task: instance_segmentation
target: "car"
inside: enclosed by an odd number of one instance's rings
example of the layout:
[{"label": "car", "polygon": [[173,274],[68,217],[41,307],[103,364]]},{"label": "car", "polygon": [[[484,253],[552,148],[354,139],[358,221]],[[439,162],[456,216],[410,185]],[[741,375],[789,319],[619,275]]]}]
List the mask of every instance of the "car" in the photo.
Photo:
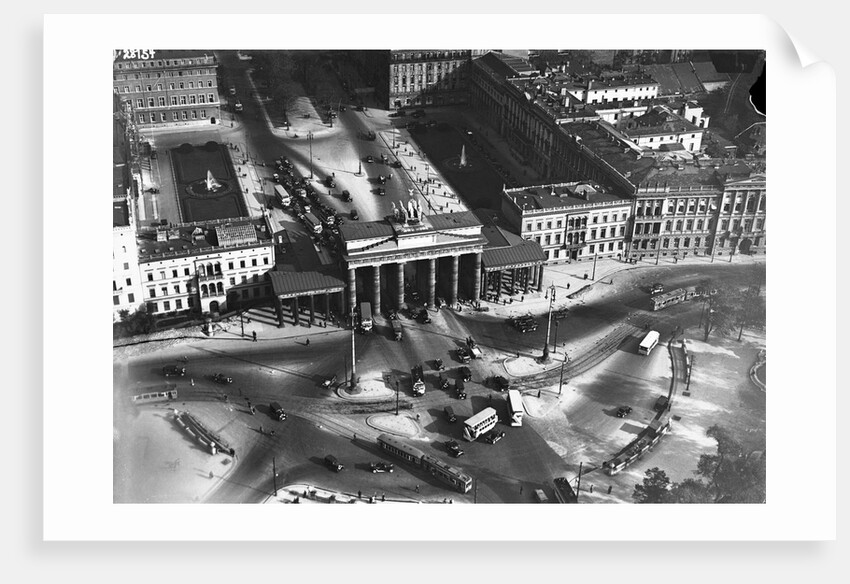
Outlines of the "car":
[{"label": "car", "polygon": [[350,191],[346,190],[342,190],[342,197],[345,202],[350,202],[353,200]]},{"label": "car", "polygon": [[397,160],[396,160],[391,163],[391,165],[392,167],[397,168],[401,168],[402,166],[401,162]]},{"label": "car", "polygon": [[456,441],[449,441],[445,443],[447,451],[455,458],[459,457],[465,453],[460,447]]},{"label": "car", "polygon": [[652,293],[650,294],[657,294],[662,293],[664,292],[664,288],[663,284],[657,282],[652,284],[650,292]]},{"label": "car", "polygon": [[344,465],[337,460],[335,456],[331,455],[327,455],[324,460],[326,466],[331,470],[335,472],[340,472],[344,469]]},{"label": "car", "polygon": [[445,370],[445,367],[442,360],[438,358],[434,360],[434,369],[440,371]]},{"label": "car", "polygon": [[328,188],[335,188],[336,184],[333,178],[331,177],[327,177],[325,182]]},{"label": "car", "polygon": [[381,184],[385,184],[387,179],[384,175],[379,175],[378,180],[380,183]]},{"label": "car", "polygon": [[337,376],[335,375],[331,375],[333,376],[328,376],[324,378],[322,382],[322,386],[328,388],[330,387],[337,382]]},{"label": "car", "polygon": [[431,323],[431,319],[427,310],[423,309],[420,313],[419,315],[419,319],[422,324],[427,324]]},{"label": "car", "polygon": [[510,387],[510,383],[505,377],[498,375],[491,377],[491,386],[495,389],[501,392],[507,391]]},{"label": "car", "polygon": [[385,188],[381,187],[378,187],[376,191],[379,196],[384,196],[386,195],[386,191]]},{"label": "car", "polygon": [[620,406],[616,412],[616,416],[620,418],[624,418],[628,416],[631,412],[632,408],[628,406]]},{"label": "car", "polygon": [[339,107],[339,111],[341,112],[345,112],[346,110],[346,106],[344,105],[340,105]]},{"label": "car", "polygon": [[176,365],[168,365],[163,368],[163,372],[166,377],[175,376],[184,376],[186,371],[185,367],[180,366]]},{"label": "car", "polygon": [[392,463],[380,462],[371,462],[370,467],[371,473],[386,472],[392,473],[394,470],[394,466]]},{"label": "car", "polygon": [[465,363],[469,363],[471,360],[471,356],[468,350],[464,347],[459,347],[456,352],[457,358],[459,362]]},{"label": "car", "polygon": [[367,163],[374,163],[374,157],[371,155],[367,155],[366,160]]},{"label": "car", "polygon": [[505,432],[498,430],[493,429],[495,430],[491,430],[484,435],[484,439],[487,443],[491,444],[495,444],[505,436]]},{"label": "car", "polygon": [[212,378],[216,383],[225,384],[231,384],[233,381],[233,379],[224,375],[220,373],[215,373]]},{"label": "car", "polygon": [[443,307],[446,306],[446,302],[444,298],[440,297],[436,297],[435,302],[435,304],[438,309]]},{"label": "car", "polygon": [[465,382],[471,380],[471,372],[469,368],[465,366],[463,366],[459,368],[459,372],[460,378],[464,380]]},{"label": "car", "polygon": [[350,218],[353,220],[359,220],[359,215],[356,209],[352,209],[350,213]]}]

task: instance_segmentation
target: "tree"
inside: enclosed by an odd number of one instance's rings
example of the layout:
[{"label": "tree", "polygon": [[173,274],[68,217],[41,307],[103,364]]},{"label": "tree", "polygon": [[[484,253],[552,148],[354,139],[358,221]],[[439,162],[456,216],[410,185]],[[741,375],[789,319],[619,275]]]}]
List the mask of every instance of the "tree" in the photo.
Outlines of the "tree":
[{"label": "tree", "polygon": [[709,285],[706,311],[708,311],[703,320],[704,341],[708,340],[710,333],[715,332],[725,335],[732,331],[737,323],[737,308],[739,304],[740,296],[735,289],[727,287],[716,287]]},{"label": "tree", "polygon": [[671,502],[685,504],[705,504],[713,502],[713,497],[707,486],[701,480],[689,478],[679,483],[674,483],[670,493]]},{"label": "tree", "polygon": [[642,484],[636,484],[632,496],[636,503],[661,503],[670,502],[670,491],[671,483],[665,472],[657,467],[655,467],[646,471]]},{"label": "tree", "polygon": [[764,451],[744,452],[740,443],[732,437],[730,433],[721,426],[713,425],[706,431],[706,435],[717,440],[717,450],[715,454],[705,454],[701,456],[695,473],[708,481],[706,487],[711,494],[714,503],[764,503],[766,493],[766,465]]},{"label": "tree", "polygon": [[751,288],[743,297],[737,308],[737,319],[739,326],[739,332],[737,340],[740,341],[742,337],[742,333],[745,326],[759,328],[765,326],[766,322],[766,307],[765,300],[757,288]]}]

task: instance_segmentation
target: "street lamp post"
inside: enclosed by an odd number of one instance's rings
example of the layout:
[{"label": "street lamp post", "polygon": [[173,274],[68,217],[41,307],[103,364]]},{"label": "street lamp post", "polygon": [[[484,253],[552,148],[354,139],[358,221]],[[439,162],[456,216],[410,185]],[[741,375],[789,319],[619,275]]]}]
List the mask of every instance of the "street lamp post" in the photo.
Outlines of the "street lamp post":
[{"label": "street lamp post", "polygon": [[241,333],[240,337],[244,337],[244,323],[243,314],[244,313],[240,312],[240,317]]},{"label": "street lamp post", "polygon": [[310,132],[308,132],[309,154],[310,158],[310,179],[313,179],[313,169],[312,146],[313,134],[310,130]]},{"label": "street lamp post", "polygon": [[557,352],[557,342],[559,327],[559,322],[560,322],[557,318],[555,321],[555,333],[553,342],[552,347],[552,352],[555,353]]},{"label": "street lamp post", "polygon": [[565,366],[569,358],[568,357],[565,351],[564,359],[561,366],[559,386],[558,395],[560,396],[562,391],[563,385],[564,372]]},{"label": "street lamp post", "polygon": [[551,284],[548,290],[549,300],[549,305],[547,321],[547,332],[541,360],[543,362],[547,362],[549,358],[549,343],[551,328],[551,320],[552,307],[555,299],[556,289],[554,284]]},{"label": "street lamp post", "polygon": [[356,386],[356,374],[355,351],[355,337],[354,316],[355,314],[352,308],[351,317],[352,326],[351,331],[351,357],[352,361],[351,384],[351,391],[353,392]]},{"label": "street lamp post", "polygon": [[399,396],[400,394],[399,383],[397,379],[395,383],[396,387],[396,393],[397,397],[396,402],[396,408],[395,415],[397,416],[399,413]]},{"label": "street lamp post", "polygon": [[594,261],[592,275],[591,279],[594,280],[595,280],[595,274],[597,259],[598,255],[598,251],[594,253]]}]

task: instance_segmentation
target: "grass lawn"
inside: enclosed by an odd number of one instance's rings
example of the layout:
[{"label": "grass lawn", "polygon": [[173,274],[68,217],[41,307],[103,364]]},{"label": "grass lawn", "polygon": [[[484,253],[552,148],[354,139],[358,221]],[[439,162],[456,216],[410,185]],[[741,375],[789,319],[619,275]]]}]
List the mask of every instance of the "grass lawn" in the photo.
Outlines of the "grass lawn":
[{"label": "grass lawn", "polygon": [[[209,142],[203,146],[195,147],[184,145],[172,151],[176,179],[178,184],[178,196],[182,206],[184,221],[189,222],[248,216],[229,154],[223,145],[213,142]],[[214,177],[224,183],[227,187],[217,196],[192,196],[188,187],[193,183],[206,179],[207,171],[211,171]]]}]

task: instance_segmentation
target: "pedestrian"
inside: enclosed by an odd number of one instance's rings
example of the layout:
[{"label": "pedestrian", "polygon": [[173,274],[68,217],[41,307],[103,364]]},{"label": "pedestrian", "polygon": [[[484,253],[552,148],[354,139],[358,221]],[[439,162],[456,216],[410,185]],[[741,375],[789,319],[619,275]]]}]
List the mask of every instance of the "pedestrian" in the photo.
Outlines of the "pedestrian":
[{"label": "pedestrian", "polygon": [[252,332],[253,336],[253,342],[257,342],[257,335],[256,331],[254,331]]},{"label": "pedestrian", "polygon": [[306,339],[305,346],[309,346],[310,342],[310,338]]},{"label": "pedestrian", "polygon": [[271,436],[274,436],[275,434],[275,430],[271,430],[270,433]]},{"label": "pedestrian", "polygon": [[416,415],[417,422],[420,418],[420,414],[418,412]]},{"label": "pedestrian", "polygon": [[594,492],[593,491],[593,484],[591,484],[589,490],[590,493]]},{"label": "pedestrian", "polygon": [[570,283],[567,283],[566,288],[569,289],[570,287]]},{"label": "pedestrian", "polygon": [[190,378],[190,382],[191,386],[195,387],[193,386],[195,385],[194,383],[194,379],[192,378]]},{"label": "pedestrian", "polygon": [[537,397],[540,398],[541,396],[541,390],[538,390],[538,392]]},{"label": "pedestrian", "polygon": [[362,491],[360,490],[358,490],[358,499],[362,499]]},{"label": "pedestrian", "polygon": [[385,500],[385,494],[382,494],[381,499],[382,502],[385,502],[386,498]]},{"label": "pedestrian", "polygon": [[418,483],[415,487],[416,494],[417,493],[421,492],[420,491],[420,486]]},{"label": "pedestrian", "polygon": [[261,434],[264,434],[264,429],[262,425],[260,425],[259,430]]},{"label": "pedestrian", "polygon": [[525,301],[524,300],[524,295],[522,295],[521,298],[521,302]]},{"label": "pedestrian", "polygon": [[609,485],[607,490],[607,494],[611,494],[612,490],[612,486],[610,485]]}]

